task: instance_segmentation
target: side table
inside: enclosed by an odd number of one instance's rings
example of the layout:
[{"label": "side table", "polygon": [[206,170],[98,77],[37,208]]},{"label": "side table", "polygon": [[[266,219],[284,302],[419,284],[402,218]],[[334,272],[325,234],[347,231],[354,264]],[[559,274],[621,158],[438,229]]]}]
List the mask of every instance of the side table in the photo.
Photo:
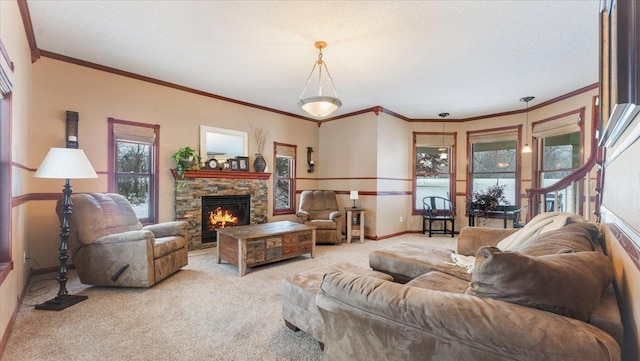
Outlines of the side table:
[{"label": "side table", "polygon": [[364,208],[354,207],[344,207],[346,215],[345,221],[347,230],[346,231],[347,243],[351,243],[352,237],[359,237],[360,243],[364,243],[364,232],[365,210]]}]

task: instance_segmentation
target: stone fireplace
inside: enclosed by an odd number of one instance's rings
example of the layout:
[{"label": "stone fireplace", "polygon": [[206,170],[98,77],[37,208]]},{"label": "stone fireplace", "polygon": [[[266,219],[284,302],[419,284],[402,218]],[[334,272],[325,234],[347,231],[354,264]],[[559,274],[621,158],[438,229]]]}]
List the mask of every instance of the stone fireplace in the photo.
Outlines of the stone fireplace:
[{"label": "stone fireplace", "polygon": [[213,170],[202,169],[197,171],[188,170],[182,175],[177,174],[175,170],[172,170],[175,180],[175,219],[189,222],[189,249],[195,249],[211,247],[216,245],[215,238],[211,239],[209,234],[203,234],[203,197],[216,196],[249,196],[249,205],[248,224],[266,223],[268,211],[268,190],[267,183],[270,177],[271,173]]}]

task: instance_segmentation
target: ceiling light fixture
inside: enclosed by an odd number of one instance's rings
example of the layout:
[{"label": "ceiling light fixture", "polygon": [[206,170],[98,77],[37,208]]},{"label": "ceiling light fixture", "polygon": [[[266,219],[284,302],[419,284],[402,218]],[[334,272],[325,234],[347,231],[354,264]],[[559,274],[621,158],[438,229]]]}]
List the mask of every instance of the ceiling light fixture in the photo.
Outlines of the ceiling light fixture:
[{"label": "ceiling light fixture", "polygon": [[[307,82],[300,96],[298,104],[302,109],[311,115],[317,117],[325,117],[331,114],[339,108],[342,104],[341,100],[339,99],[331,76],[326,63],[322,58],[323,57],[322,50],[327,47],[327,43],[323,41],[315,41],[315,46],[319,51],[318,59],[315,63],[307,80]],[[309,96],[305,98],[304,96],[316,68],[318,68],[318,95]],[[328,77],[335,96],[336,97],[327,96],[322,94],[322,70],[324,66]]]},{"label": "ceiling light fixture", "polygon": [[441,152],[440,155],[440,159],[448,159],[447,148],[445,145],[445,123],[444,118],[445,118],[450,114],[445,112],[446,113],[440,113],[439,116],[443,119],[442,126],[443,130],[442,131],[442,147],[437,150]]},{"label": "ceiling light fixture", "polygon": [[522,153],[530,153],[533,151],[532,150],[528,143],[528,129],[529,125],[528,120],[528,103],[535,98],[532,96],[528,96],[520,99],[520,101],[525,102],[526,102],[526,115],[525,136],[525,144],[522,149]]}]

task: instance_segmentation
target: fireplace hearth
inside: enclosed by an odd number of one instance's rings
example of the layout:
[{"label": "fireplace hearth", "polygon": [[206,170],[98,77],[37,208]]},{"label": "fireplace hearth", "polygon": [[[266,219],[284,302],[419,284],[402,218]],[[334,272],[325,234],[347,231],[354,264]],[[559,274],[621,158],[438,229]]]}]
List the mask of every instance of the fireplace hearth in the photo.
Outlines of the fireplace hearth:
[{"label": "fireplace hearth", "polygon": [[217,229],[250,224],[250,195],[224,195],[220,196],[202,196],[202,200],[201,243],[207,243],[215,242],[217,238]]}]

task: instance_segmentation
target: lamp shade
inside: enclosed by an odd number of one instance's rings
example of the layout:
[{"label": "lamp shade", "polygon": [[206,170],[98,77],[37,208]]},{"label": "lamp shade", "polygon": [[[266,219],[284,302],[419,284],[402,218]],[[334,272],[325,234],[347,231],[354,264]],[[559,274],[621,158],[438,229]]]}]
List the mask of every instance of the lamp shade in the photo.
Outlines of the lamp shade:
[{"label": "lamp shade", "polygon": [[527,144],[525,144],[522,149],[522,153],[532,153],[532,151],[531,147]]},{"label": "lamp shade", "polygon": [[83,150],[70,148],[51,148],[37,170],[34,176],[38,178],[67,179],[80,179],[97,178],[97,175]]},{"label": "lamp shade", "polygon": [[312,115],[318,117],[324,117],[329,115],[336,111],[343,103],[338,98],[327,96],[313,96],[305,98],[299,100],[298,104],[303,110]]},{"label": "lamp shade", "polygon": [[351,200],[355,200],[359,199],[358,191],[350,191],[350,198]]}]

